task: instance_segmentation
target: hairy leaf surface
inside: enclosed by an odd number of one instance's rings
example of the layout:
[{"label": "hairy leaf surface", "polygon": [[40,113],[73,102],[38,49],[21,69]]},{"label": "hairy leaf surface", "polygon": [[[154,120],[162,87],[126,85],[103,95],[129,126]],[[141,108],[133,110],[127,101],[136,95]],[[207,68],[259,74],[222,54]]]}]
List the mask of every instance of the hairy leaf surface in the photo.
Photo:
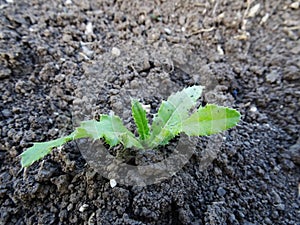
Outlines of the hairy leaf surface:
[{"label": "hairy leaf surface", "polygon": [[186,120],[183,123],[183,127],[182,131],[186,133],[187,135],[192,136],[201,136],[215,134],[233,127],[239,122],[240,118],[240,113],[233,109],[225,107],[209,104],[204,107],[201,107]]},{"label": "hairy leaf surface", "polygon": [[71,136],[62,137],[51,141],[38,143],[34,143],[34,145],[21,154],[21,163],[22,167],[27,167],[29,166],[36,161],[37,161],[45,156],[51,152],[52,148],[61,146],[65,143],[73,139],[74,138],[70,135]]},{"label": "hairy leaf surface", "polygon": [[132,114],[140,137],[137,139],[123,124],[121,120],[118,116],[110,115],[101,115],[100,121],[92,120],[82,122],[78,128],[70,135],[46,142],[36,143],[21,154],[21,161],[22,167],[27,167],[51,152],[53,148],[61,146],[67,142],[81,138],[90,138],[94,140],[103,138],[111,147],[121,143],[126,148],[134,147],[138,149],[150,148],[154,148],[160,145],[165,145],[170,140],[180,133],[183,132],[190,136],[197,136],[214,134],[230,128],[236,125],[240,119],[240,113],[233,109],[209,104],[204,107],[200,107],[195,113],[190,114],[191,109],[195,106],[202,93],[203,86],[192,86],[184,89],[170,96],[167,101],[163,101],[157,113],[154,117],[151,129],[149,127],[145,111],[137,100],[132,100]]},{"label": "hairy leaf surface", "polygon": [[183,90],[172,95],[166,100],[168,101],[163,101],[158,111],[158,112],[154,118],[152,125],[152,132],[149,143],[149,146],[153,148],[159,145],[163,145],[168,143],[168,141],[174,137],[182,131],[182,122],[188,118],[190,109],[195,105],[197,101],[200,97],[202,93],[203,87],[201,86],[193,86],[183,89]]},{"label": "hairy leaf surface", "polygon": [[76,139],[85,138],[91,138],[95,140],[102,138],[112,147],[122,142],[125,148],[135,147],[138,148],[142,148],[142,146],[132,133],[124,126],[120,118],[116,116],[106,115],[102,115],[100,121],[93,120],[85,121],[81,122],[80,126],[71,134],[67,136],[56,139],[51,141],[38,143],[34,143],[34,145],[21,154],[21,163],[22,167],[27,167],[36,161],[42,158],[46,155],[50,153],[53,148],[59,147],[68,142]]},{"label": "hairy leaf surface", "polygon": [[133,147],[142,148],[142,147],[139,141],[135,138],[134,134],[127,129],[123,124],[121,120],[118,116],[104,115],[102,115],[98,126],[103,128],[103,137],[107,143],[111,146],[114,146],[120,143],[122,143],[123,144],[125,148]]}]

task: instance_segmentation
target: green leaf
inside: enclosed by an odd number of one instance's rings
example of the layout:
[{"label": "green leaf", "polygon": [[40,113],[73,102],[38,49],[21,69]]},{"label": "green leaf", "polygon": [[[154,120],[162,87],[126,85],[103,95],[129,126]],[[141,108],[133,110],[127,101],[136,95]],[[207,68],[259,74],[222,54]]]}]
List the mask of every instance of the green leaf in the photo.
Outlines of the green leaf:
[{"label": "green leaf", "polygon": [[148,138],[150,134],[148,122],[148,120],[146,116],[146,112],[143,108],[141,104],[136,100],[132,99],[131,103],[132,105],[132,113],[135,123],[137,127],[137,130],[139,134],[140,140],[144,140]]},{"label": "green leaf", "polygon": [[167,101],[163,101],[158,111],[153,120],[152,127],[150,133],[146,113],[139,102],[135,100],[132,101],[132,112],[140,137],[138,140],[123,124],[121,120],[118,116],[110,115],[101,115],[100,121],[91,120],[82,122],[78,128],[70,135],[46,142],[36,143],[21,154],[21,161],[22,167],[27,167],[51,152],[53,148],[61,146],[67,142],[81,138],[90,138],[94,140],[102,138],[112,147],[120,143],[126,148],[134,147],[138,149],[144,149],[144,147],[154,148],[160,145],[167,144],[170,139],[183,132],[191,136],[208,135],[217,133],[230,128],[236,125],[240,119],[240,113],[233,109],[212,105],[208,105],[204,107],[200,107],[196,112],[189,116],[191,110],[196,104],[202,93],[203,86],[194,86],[185,89],[170,96]]},{"label": "green leaf", "polygon": [[188,118],[190,109],[195,105],[197,101],[200,97],[202,93],[203,87],[201,86],[193,86],[184,89],[181,91],[174,94],[169,97],[167,101],[163,101],[158,111],[158,112],[154,118],[152,125],[152,133],[148,145],[153,148],[159,145],[163,145],[168,143],[168,141],[174,137],[182,131],[182,122]]},{"label": "green leaf", "polygon": [[187,135],[192,136],[201,136],[215,134],[233,127],[239,122],[241,116],[239,112],[233,109],[225,107],[209,104],[204,107],[201,107],[186,120],[183,123],[183,127],[182,131],[186,133]]},{"label": "green leaf", "polygon": [[105,140],[110,146],[114,146],[120,143],[121,142],[124,146],[126,148],[134,147],[138,148],[142,148],[142,146],[140,142],[135,138],[134,134],[127,129],[123,124],[121,120],[118,116],[108,115],[101,115],[100,121],[98,125],[99,126],[103,129],[103,131],[102,135]]},{"label": "green leaf", "polygon": [[22,167],[27,167],[34,163],[36,161],[37,161],[45,156],[51,152],[52,148],[61,146],[65,143],[73,139],[72,135],[70,135],[68,136],[59,138],[51,141],[38,143],[34,143],[34,145],[21,154],[21,163]]},{"label": "green leaf", "polygon": [[83,121],[80,123],[80,127],[76,128],[76,129],[73,133],[74,139],[85,138],[99,139],[103,137],[103,133],[105,132],[105,127],[102,127],[101,123],[95,120],[89,120],[87,121]]},{"label": "green leaf", "polygon": [[27,167],[45,156],[50,153],[53,148],[59,147],[68,142],[76,139],[85,138],[91,138],[95,140],[102,138],[106,139],[105,140],[111,147],[121,143],[123,144],[125,148],[135,147],[140,149],[143,148],[140,142],[135,138],[134,134],[127,130],[127,129],[123,124],[120,118],[116,116],[110,115],[102,115],[100,121],[93,120],[85,121],[81,122],[80,126],[71,134],[67,136],[59,138],[58,139],[46,142],[36,143],[31,147],[21,154],[21,163],[22,167]]}]

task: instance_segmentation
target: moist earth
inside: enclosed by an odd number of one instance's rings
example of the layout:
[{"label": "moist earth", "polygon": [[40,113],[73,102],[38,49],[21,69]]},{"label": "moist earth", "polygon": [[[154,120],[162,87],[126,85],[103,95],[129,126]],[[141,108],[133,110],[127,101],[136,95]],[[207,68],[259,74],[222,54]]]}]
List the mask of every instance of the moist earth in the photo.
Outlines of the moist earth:
[{"label": "moist earth", "polygon": [[[0,134],[0,224],[244,224],[298,224],[300,220],[300,140],[299,136],[300,56],[299,1],[217,1],[104,1],[71,0],[61,1],[2,1],[0,3],[0,89],[1,93],[0,110],[1,125]],[[150,119],[159,107],[160,102],[172,93],[194,84],[206,86],[201,103],[214,103],[235,108],[242,113],[242,121],[234,128],[221,134],[221,144],[215,147],[212,137],[203,137],[196,139],[194,153],[184,167],[167,179],[148,186],[130,186],[118,183],[112,189],[109,179],[94,169],[83,156],[78,143],[72,142],[59,149],[53,150],[51,154],[26,169],[21,168],[19,155],[34,142],[51,140],[70,133],[81,120],[97,118],[102,114],[114,112],[122,118],[129,129],[135,130],[130,111],[130,97],[136,98],[149,107]],[[176,140],[168,146],[162,147],[159,152],[170,151],[176,147]],[[155,162],[161,156],[150,151],[150,155]]]}]

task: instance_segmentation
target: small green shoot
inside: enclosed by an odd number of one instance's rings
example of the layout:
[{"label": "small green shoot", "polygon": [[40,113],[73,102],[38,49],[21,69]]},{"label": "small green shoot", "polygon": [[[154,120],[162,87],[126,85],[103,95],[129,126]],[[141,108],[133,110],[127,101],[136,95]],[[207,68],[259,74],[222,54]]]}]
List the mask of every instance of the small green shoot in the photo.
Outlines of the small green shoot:
[{"label": "small green shoot", "polygon": [[202,136],[215,134],[233,127],[240,121],[240,113],[233,109],[212,104],[208,104],[204,107],[200,107],[193,113],[189,112],[196,106],[197,100],[201,97],[203,86],[193,86],[184,89],[170,96],[167,101],[163,101],[156,115],[155,115],[151,126],[149,125],[146,113],[141,104],[136,100],[132,98],[132,113],[137,129],[139,136],[138,138],[124,126],[120,118],[114,115],[101,115],[100,121],[93,120],[83,121],[77,129],[70,135],[46,142],[36,143],[21,154],[21,163],[22,167],[27,167],[50,153],[53,148],[59,147],[70,141],[82,138],[90,138],[96,140],[102,138],[111,147],[121,144],[126,148],[135,148],[141,150],[152,148],[153,149],[159,146],[168,144],[170,140],[181,133],[185,133],[190,136]]}]

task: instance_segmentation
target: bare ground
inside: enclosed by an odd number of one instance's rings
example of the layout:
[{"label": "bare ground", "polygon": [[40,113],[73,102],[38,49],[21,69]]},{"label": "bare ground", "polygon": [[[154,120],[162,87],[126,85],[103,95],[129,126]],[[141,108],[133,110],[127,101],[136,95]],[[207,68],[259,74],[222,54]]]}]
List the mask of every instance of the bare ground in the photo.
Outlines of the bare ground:
[{"label": "bare ground", "polygon": [[[0,88],[1,92],[0,111],[1,124],[0,161],[0,224],[244,224],[297,224],[300,220],[300,203],[299,196],[300,166],[299,111],[300,85],[299,1],[158,1],[33,1],[0,1]],[[205,85],[207,89],[203,98],[205,102],[222,104],[236,108],[243,114],[242,122],[235,128],[223,133],[224,142],[211,164],[203,168],[202,149],[206,147],[207,138],[202,140],[188,164],[170,178],[160,183],[142,187],[119,185],[111,189],[109,180],[96,173],[86,162],[75,143],[67,144],[63,150],[55,150],[43,160],[34,164],[27,171],[21,170],[19,154],[34,142],[49,140],[71,132],[75,119],[91,118],[114,109],[131,127],[129,107],[126,103],[128,96],[138,98],[145,104],[150,104],[152,113],[158,107],[158,103],[171,93],[194,84]]]}]

